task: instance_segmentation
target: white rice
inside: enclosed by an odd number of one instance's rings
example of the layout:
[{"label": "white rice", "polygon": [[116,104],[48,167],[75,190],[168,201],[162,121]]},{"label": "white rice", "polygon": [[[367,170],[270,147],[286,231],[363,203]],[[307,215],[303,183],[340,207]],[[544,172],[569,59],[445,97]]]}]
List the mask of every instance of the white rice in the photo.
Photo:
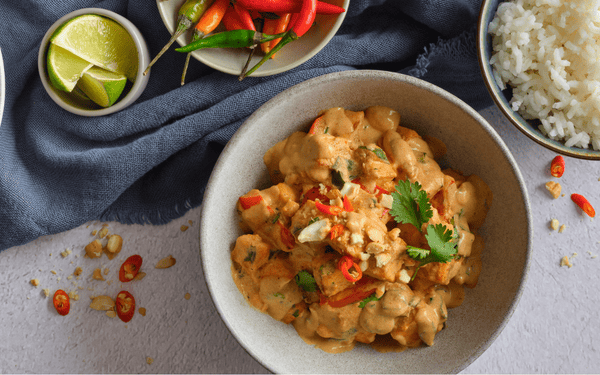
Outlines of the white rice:
[{"label": "white rice", "polygon": [[540,131],[551,139],[562,141],[568,146],[600,150],[600,32],[600,0],[516,0],[500,3],[496,15],[488,27],[493,39],[493,50],[490,62],[493,68],[493,75],[499,87],[504,90],[509,85],[513,90],[513,96],[510,102],[512,108],[528,120],[537,119],[541,120]]}]

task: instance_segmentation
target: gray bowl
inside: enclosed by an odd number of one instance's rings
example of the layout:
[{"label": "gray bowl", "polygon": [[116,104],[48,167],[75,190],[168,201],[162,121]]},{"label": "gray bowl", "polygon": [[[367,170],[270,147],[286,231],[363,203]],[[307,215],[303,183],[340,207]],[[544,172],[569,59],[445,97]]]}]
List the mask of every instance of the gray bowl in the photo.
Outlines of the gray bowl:
[{"label": "gray bowl", "polygon": [[[266,368],[276,373],[450,373],[460,371],[477,358],[494,341],[513,313],[521,294],[528,269],[532,234],[530,207],[523,179],[509,150],[493,128],[475,111],[459,99],[439,88],[418,79],[395,73],[376,71],[347,71],[329,74],[306,81],[281,93],[259,108],[243,125],[224,149],[211,176],[204,196],[200,229],[200,249],[204,273],[214,304],[229,329],[243,347]],[[482,258],[483,270],[477,288],[468,291],[463,306],[450,310],[447,328],[438,334],[434,346],[417,348],[398,353],[382,354],[361,343],[352,351],[339,354],[329,354],[306,344],[296,333],[293,327],[279,322],[251,307],[244,299],[232,280],[230,254],[236,239],[240,234],[235,206],[237,198],[253,188],[269,187],[269,178],[262,160],[263,154],[273,145],[297,130],[306,131],[320,110],[336,106],[358,110],[373,105],[386,105],[400,112],[403,124],[417,131],[444,140],[449,150],[441,162],[469,174],[478,174],[494,192],[494,202],[481,232],[486,244]]]},{"label": "gray bowl", "polygon": [[561,154],[577,158],[593,160],[600,160],[600,151],[575,147],[568,147],[562,142],[553,140],[547,137],[538,130],[537,124],[525,119],[519,114],[513,110],[509,102],[511,98],[510,90],[506,90],[502,91],[496,82],[492,74],[492,68],[489,62],[492,52],[492,42],[491,37],[488,33],[488,26],[495,16],[499,3],[504,2],[500,0],[484,0],[481,7],[478,23],[477,38],[477,47],[479,63],[483,78],[489,92],[492,98],[498,107],[513,125],[532,140],[544,147]]}]

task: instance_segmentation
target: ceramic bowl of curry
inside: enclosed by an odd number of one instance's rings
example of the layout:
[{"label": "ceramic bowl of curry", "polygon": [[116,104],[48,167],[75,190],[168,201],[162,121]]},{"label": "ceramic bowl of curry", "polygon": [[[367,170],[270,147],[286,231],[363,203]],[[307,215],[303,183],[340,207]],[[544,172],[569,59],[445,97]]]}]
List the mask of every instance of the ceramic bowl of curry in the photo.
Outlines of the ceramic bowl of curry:
[{"label": "ceramic bowl of curry", "polygon": [[[200,250],[205,278],[216,308],[234,337],[255,359],[270,371],[280,373],[455,373],[464,369],[487,349],[501,332],[517,306],[529,267],[532,232],[530,207],[523,178],[509,150],[493,128],[474,110],[453,95],[424,81],[396,73],[364,70],[332,73],[303,82],[281,93],[259,108],[241,127],[222,152],[209,181],[204,197],[200,230]],[[478,257],[478,279],[458,271],[425,284],[428,292],[420,292],[419,283],[443,268],[440,263],[417,268],[417,264],[406,261],[395,282],[370,296],[365,304],[354,301],[326,322],[321,312],[340,301],[338,293],[325,287],[324,276],[315,276],[322,299],[300,311],[278,312],[268,302],[260,312],[256,301],[266,297],[262,283],[254,296],[251,288],[245,289],[246,299],[239,289],[240,263],[257,261],[259,255],[241,260],[237,249],[244,240],[264,241],[260,236],[246,235],[249,225],[240,226],[240,217],[256,203],[245,205],[260,191],[265,201],[273,202],[273,197],[266,195],[273,184],[273,154],[277,154],[279,165],[294,165],[306,172],[297,175],[318,178],[322,172],[334,174],[335,165],[322,169],[304,168],[311,161],[309,154],[320,147],[313,145],[313,151],[291,153],[282,151],[302,148],[273,146],[289,137],[301,140],[316,132],[315,139],[333,141],[341,131],[344,118],[351,118],[348,132],[356,135],[352,142],[340,138],[334,141],[350,144],[360,138],[365,144],[354,148],[373,165],[380,149],[388,154],[377,176],[391,175],[379,193],[364,193],[372,189],[345,173],[340,175],[344,185],[320,191],[331,196],[325,206],[332,210],[337,201],[347,217],[369,209],[354,198],[354,212],[341,201],[354,194],[371,194],[373,211],[386,205],[391,184],[425,169],[438,177],[420,180],[429,196],[441,188],[431,181],[455,181],[463,187],[470,185],[461,176],[475,176],[488,187],[491,205],[462,207],[473,212],[485,211],[485,220],[464,231],[464,237],[475,236],[482,252],[465,255],[465,259]],[[293,237],[281,236],[282,244],[263,245],[279,251],[266,252],[262,258],[265,263],[285,258],[280,249],[292,253],[302,244],[306,249],[320,240],[328,241],[333,230],[327,226],[327,235],[319,237],[307,230],[310,225],[326,225],[337,220],[335,212],[321,211],[329,214],[328,218],[299,224],[295,218],[289,228]],[[360,309],[371,311],[391,300],[385,296],[406,293],[418,299],[412,305],[416,314],[399,313],[391,318],[373,314],[365,324]],[[451,302],[443,308],[444,320],[430,318],[438,313],[426,308],[438,297],[431,291],[447,288],[460,283],[460,303]],[[380,253],[374,250],[370,265],[365,265],[362,276],[393,280],[396,273],[376,273],[387,267]],[[367,128],[377,122],[395,124],[380,134]],[[457,255],[446,264],[462,264],[459,235],[456,230]],[[429,197],[437,219],[444,215],[435,195]],[[407,228],[389,230],[397,236],[393,240],[403,245]],[[364,243],[354,232],[346,245],[351,249]],[[307,204],[322,205],[323,198],[301,202],[300,210]],[[284,221],[280,214],[272,220],[261,220],[267,226]],[[397,334],[403,325],[415,327],[411,334]],[[327,117],[326,128],[313,121],[322,116]],[[292,294],[277,290],[275,297],[292,298]],[[405,259],[405,245],[393,257]],[[462,211],[447,222],[460,223]],[[386,163],[392,164],[396,171],[386,174]],[[412,173],[400,159],[417,168]],[[375,243],[375,235],[367,229],[368,237]],[[363,253],[355,253],[353,259],[363,259]],[[331,241],[331,250],[340,251]],[[319,159],[321,168],[328,162]],[[383,209],[381,215],[390,213]]]}]

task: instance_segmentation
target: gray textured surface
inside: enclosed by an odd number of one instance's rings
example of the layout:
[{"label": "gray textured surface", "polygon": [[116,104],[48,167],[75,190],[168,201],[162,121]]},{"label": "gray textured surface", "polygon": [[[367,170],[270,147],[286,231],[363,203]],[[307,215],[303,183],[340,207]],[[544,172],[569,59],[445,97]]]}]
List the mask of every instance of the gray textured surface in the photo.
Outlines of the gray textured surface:
[{"label": "gray textured surface", "polygon": [[[29,244],[0,252],[0,281],[2,318],[0,322],[0,372],[7,373],[246,373],[266,371],[241,348],[225,328],[210,300],[203,279],[198,251],[198,222],[200,210],[195,209],[166,226],[132,226],[110,223],[109,231],[122,235],[125,241],[121,256],[111,261],[83,258],[83,248],[91,239],[91,230],[101,228],[101,223],[90,223],[61,234],[41,238]],[[598,373],[600,330],[596,317],[600,307],[597,291],[600,257],[600,232],[596,221],[582,215],[567,196],[574,191],[583,194],[600,210],[600,163],[566,158],[566,173],[560,180],[565,196],[553,201],[543,187],[550,179],[548,168],[554,154],[531,142],[508,123],[494,107],[481,112],[502,136],[516,159],[526,180],[534,216],[534,235],[533,258],[524,293],[513,317],[491,347],[462,373]],[[149,310],[144,318],[138,313],[128,325],[89,309],[89,296],[106,293],[114,296],[121,288],[132,291],[139,305]],[[73,290],[73,281],[83,288],[68,317],[60,317],[54,312],[50,298],[43,297],[41,288]],[[132,285],[120,284],[116,275],[120,262],[132,253],[144,254],[146,278]],[[155,262],[170,253],[177,259],[177,264],[168,270],[154,270]],[[106,277],[111,284],[90,279],[91,272],[100,265],[109,267],[110,272]],[[567,226],[563,234],[550,230],[549,222],[554,217]],[[560,258],[574,253],[572,268],[560,267]],[[84,269],[80,280],[66,279],[78,265]],[[36,289],[28,281],[37,277],[42,284]],[[181,232],[180,225],[189,225],[188,220],[194,221],[189,230]],[[64,258],[59,254],[67,247],[73,253]],[[155,359],[152,365],[146,364],[146,356]],[[192,296],[188,301],[183,297],[187,292]]]}]

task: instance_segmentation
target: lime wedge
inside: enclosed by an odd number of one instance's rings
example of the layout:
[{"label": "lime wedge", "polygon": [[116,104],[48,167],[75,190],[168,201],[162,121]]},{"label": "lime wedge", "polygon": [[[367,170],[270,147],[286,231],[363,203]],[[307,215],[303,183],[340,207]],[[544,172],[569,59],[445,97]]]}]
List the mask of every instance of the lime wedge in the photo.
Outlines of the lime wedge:
[{"label": "lime wedge", "polygon": [[61,25],[54,33],[50,39],[51,44],[62,47],[81,58],[95,65],[110,71],[125,75],[132,83],[137,75],[138,65],[138,51],[132,38],[125,28],[112,19],[93,14],[86,14],[74,18]]},{"label": "lime wedge", "polygon": [[122,93],[127,81],[127,77],[121,74],[111,72],[95,66],[84,73],[77,84],[77,88],[81,89],[86,96],[100,106],[105,108],[113,105]]},{"label": "lime wedge", "polygon": [[48,49],[47,60],[47,68],[50,81],[55,88],[68,92],[72,91],[81,75],[94,65],[85,60],[60,47],[50,44]]}]

